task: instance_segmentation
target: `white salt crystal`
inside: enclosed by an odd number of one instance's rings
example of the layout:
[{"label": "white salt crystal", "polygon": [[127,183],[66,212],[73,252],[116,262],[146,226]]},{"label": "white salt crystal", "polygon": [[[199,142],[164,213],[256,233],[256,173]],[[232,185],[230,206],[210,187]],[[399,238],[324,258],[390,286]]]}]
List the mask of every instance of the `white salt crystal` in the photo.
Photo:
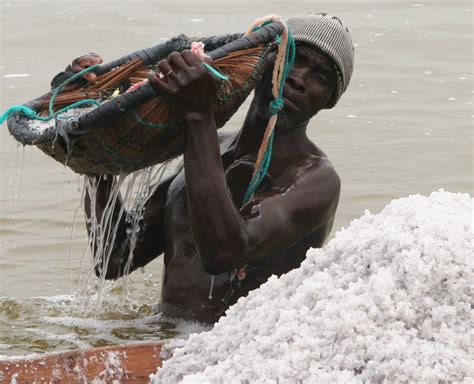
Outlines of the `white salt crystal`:
[{"label": "white salt crystal", "polygon": [[46,121],[35,120],[31,120],[29,124],[30,131],[31,130],[40,133],[41,133],[49,129],[54,129],[55,127],[54,120]]},{"label": "white salt crystal", "polygon": [[274,277],[230,308],[211,331],[192,335],[182,348],[176,349],[173,355],[151,379],[161,383],[271,383],[384,382],[389,378],[397,382],[463,382],[474,376],[469,349],[472,342],[471,306],[473,273],[471,260],[474,250],[471,221],[473,200],[468,194],[451,193],[440,190],[428,196],[414,195],[393,201],[381,213],[374,215],[367,211],[363,216],[341,231],[322,249],[310,249],[301,267],[278,278]]}]

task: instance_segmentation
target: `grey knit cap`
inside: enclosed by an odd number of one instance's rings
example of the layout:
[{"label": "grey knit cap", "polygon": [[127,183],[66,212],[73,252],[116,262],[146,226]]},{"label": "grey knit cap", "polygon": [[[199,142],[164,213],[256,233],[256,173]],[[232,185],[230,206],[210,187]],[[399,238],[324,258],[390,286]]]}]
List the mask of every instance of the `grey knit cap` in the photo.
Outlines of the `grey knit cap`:
[{"label": "grey knit cap", "polygon": [[290,18],[287,23],[295,40],[313,45],[329,56],[333,61],[335,65],[337,76],[337,88],[331,100],[327,103],[326,108],[330,108],[334,107],[341,96],[347,88],[353,71],[354,57],[354,48],[351,36],[348,29],[339,18],[325,13],[309,13]]}]

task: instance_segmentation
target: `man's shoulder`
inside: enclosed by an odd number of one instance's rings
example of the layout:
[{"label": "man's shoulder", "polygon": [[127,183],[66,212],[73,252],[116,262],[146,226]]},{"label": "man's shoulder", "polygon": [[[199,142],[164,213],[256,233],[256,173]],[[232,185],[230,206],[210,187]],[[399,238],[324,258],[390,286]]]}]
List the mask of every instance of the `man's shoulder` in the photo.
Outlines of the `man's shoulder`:
[{"label": "man's shoulder", "polygon": [[292,204],[286,205],[289,210],[297,213],[303,211],[307,217],[312,217],[309,221],[313,223],[315,228],[319,228],[332,220],[339,201],[341,186],[341,180],[335,168],[326,156],[321,152],[309,153],[297,157],[288,171],[292,174],[285,177],[283,182],[289,185],[280,185],[286,191],[284,195]]},{"label": "man's shoulder", "polygon": [[338,174],[335,168],[324,151],[313,142],[309,141],[310,146],[311,150],[309,150],[307,155],[309,160],[312,165],[310,169],[309,176],[318,179],[328,179],[334,181],[340,188],[340,179]]},{"label": "man's shoulder", "polygon": [[341,186],[341,180],[336,170],[330,161],[326,156],[321,156],[314,154],[308,154],[304,156],[305,160],[302,165],[296,168],[297,177],[300,185],[309,191],[320,196],[325,196],[329,205],[333,200],[338,199]]},{"label": "man's shoulder", "polygon": [[331,181],[340,186],[340,178],[335,168],[327,156],[320,150],[316,146],[317,150],[302,154],[294,158],[293,163],[292,171],[299,180],[311,184]]},{"label": "man's shoulder", "polygon": [[295,204],[293,208],[296,211],[303,210],[305,219],[303,221],[318,231],[330,232],[339,201],[341,188],[341,180],[337,172],[327,157],[323,156],[308,155],[308,166],[300,170],[301,174],[298,181],[295,186],[295,194],[292,200]]},{"label": "man's shoulder", "polygon": [[311,154],[307,156],[311,159],[310,160],[311,167],[309,168],[311,176],[317,178],[323,178],[321,177],[327,178],[340,180],[339,176],[335,168],[327,156],[320,156]]},{"label": "man's shoulder", "polygon": [[[312,233],[324,236],[318,242],[311,238],[311,244],[321,243],[323,239],[331,229],[340,195],[340,178],[327,157],[308,153],[293,157],[287,164],[283,172],[279,175],[270,175],[274,185],[256,197],[244,211],[251,218],[257,212],[270,223],[270,227],[281,226],[288,228],[297,236],[302,237]],[[257,205],[258,211],[252,208]]]}]

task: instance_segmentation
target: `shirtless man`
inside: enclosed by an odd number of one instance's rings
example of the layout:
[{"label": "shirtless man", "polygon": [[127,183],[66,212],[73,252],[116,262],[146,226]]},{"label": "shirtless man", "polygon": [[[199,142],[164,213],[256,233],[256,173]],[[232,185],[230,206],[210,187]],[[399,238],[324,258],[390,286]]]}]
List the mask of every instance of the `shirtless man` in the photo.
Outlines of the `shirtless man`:
[{"label": "shirtless man", "polygon": [[[243,198],[249,184],[257,154],[269,116],[269,104],[273,99],[271,92],[272,57],[258,86],[241,130],[232,134],[218,135],[211,107],[216,88],[214,79],[192,52],[174,53],[157,65],[164,78],[150,76],[150,83],[157,92],[167,97],[176,113],[180,114],[185,126],[184,166],[176,174],[161,182],[147,203],[130,270],[140,268],[164,252],[164,271],[161,306],[162,313],[172,317],[182,317],[214,324],[227,308],[251,290],[256,289],[272,275],[281,275],[300,266],[309,247],[321,247],[331,230],[340,194],[340,179],[324,152],[307,138],[306,130],[310,119],[324,108],[332,108],[348,85],[353,69],[353,48],[349,32],[339,19],[325,14],[308,14],[292,18],[288,22],[297,44],[295,64],[284,86],[284,108],[279,112],[270,165],[264,181],[250,200],[242,206]],[[122,216],[107,271],[100,262],[96,270],[111,280],[122,276],[128,254],[130,237],[127,233],[127,221]],[[99,184],[95,207],[97,215],[101,216],[111,188],[111,178],[97,177]],[[97,62],[97,57],[92,56],[75,65],[76,70]],[[91,200],[86,196],[86,213],[90,216]],[[209,294],[212,276],[213,280],[212,299]]]}]

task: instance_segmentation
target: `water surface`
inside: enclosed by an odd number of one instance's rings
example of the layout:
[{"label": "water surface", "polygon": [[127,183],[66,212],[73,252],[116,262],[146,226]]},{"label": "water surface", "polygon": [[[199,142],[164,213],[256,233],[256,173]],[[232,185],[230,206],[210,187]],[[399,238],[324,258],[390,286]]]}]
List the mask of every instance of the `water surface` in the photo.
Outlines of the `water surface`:
[{"label": "water surface", "polygon": [[[162,1],[158,2],[128,1],[76,2],[51,0],[47,1],[1,1],[0,110],[29,100],[47,91],[50,79],[73,58],[90,51],[98,52],[107,61],[182,33],[198,36],[244,31],[253,19],[272,12],[286,17],[309,10],[335,13],[350,26],[356,46],[356,65],[350,88],[335,109],[321,112],[311,123],[308,135],[327,153],[342,178],[342,194],[334,230],[346,225],[368,209],[376,213],[392,199],[416,193],[426,194],[440,188],[456,192],[472,192],[472,5],[470,1],[428,2],[327,1],[323,2],[243,1]],[[77,175],[32,147],[24,148],[16,144],[3,124],[1,131],[0,168],[0,355],[14,355],[112,344],[134,340],[169,337],[188,332],[189,328],[180,328],[153,315],[153,307],[160,295],[161,263],[160,258],[131,276],[131,292],[124,301],[119,285],[109,288],[104,309],[91,313],[77,295],[80,265],[86,242],[82,211],[79,207],[81,183]],[[246,112],[241,109],[225,129],[238,130]],[[75,232],[71,237],[72,223],[76,210],[78,214]],[[90,257],[85,255],[83,271],[88,269]],[[89,300],[93,309],[94,297],[90,295]]]}]

